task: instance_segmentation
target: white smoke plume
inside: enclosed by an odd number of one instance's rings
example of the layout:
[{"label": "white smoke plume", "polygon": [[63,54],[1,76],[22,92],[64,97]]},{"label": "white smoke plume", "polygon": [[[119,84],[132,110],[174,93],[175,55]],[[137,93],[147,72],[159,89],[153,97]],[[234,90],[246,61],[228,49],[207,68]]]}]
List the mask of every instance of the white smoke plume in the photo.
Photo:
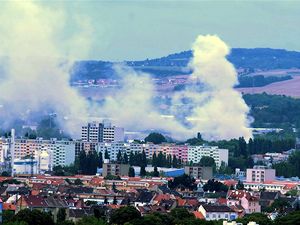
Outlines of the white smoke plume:
[{"label": "white smoke plume", "polygon": [[154,85],[149,74],[135,71],[123,65],[116,65],[114,70],[119,74],[121,81],[121,89],[117,91],[114,96],[110,96],[105,99],[105,103],[100,112],[103,117],[109,117],[113,118],[116,124],[123,126],[130,130],[138,131],[145,130],[161,130],[173,137],[181,140],[192,135],[189,131],[173,118],[164,117],[156,110],[157,108],[153,100],[155,89]]},{"label": "white smoke plume", "polygon": [[[237,78],[237,74],[232,64],[226,58],[230,51],[229,47],[217,36],[206,35],[208,36],[198,36],[192,47],[193,53],[193,57],[190,62],[190,66],[193,72],[188,81],[189,85],[187,89],[175,95],[173,101],[173,105],[183,104],[183,100],[188,101],[188,105],[192,105],[191,109],[186,113],[188,114],[187,121],[190,122],[191,129],[202,134],[204,139],[209,140],[229,139],[243,136],[248,140],[252,135],[249,125],[250,122],[248,117],[249,109],[242,98],[241,94],[233,89],[234,85],[238,82]],[[199,83],[204,87],[200,91],[196,88]],[[172,107],[176,114],[179,107]]]},{"label": "white smoke plume", "polygon": [[1,3],[0,14],[0,75],[0,122],[2,127],[10,124],[16,119],[22,119],[27,120],[34,113],[56,112],[61,128],[73,136],[80,133],[80,126],[87,122],[90,116],[106,118],[112,118],[115,124],[130,130],[162,130],[178,140],[182,140],[191,137],[200,132],[205,139],[214,140],[234,138],[242,136],[246,138],[251,137],[247,116],[249,111],[240,94],[232,88],[237,81],[237,75],[232,65],[227,61],[226,56],[229,52],[228,46],[216,36],[199,36],[193,46],[193,52],[194,56],[190,63],[193,73],[188,81],[189,85],[186,89],[174,95],[169,117],[165,117],[160,114],[158,108],[152,100],[155,95],[155,87],[149,75],[121,66],[115,67],[121,78],[121,88],[115,91],[114,95],[105,98],[102,105],[88,101],[69,85],[70,77],[69,72],[75,60],[82,59],[86,57],[90,47],[93,30],[88,18],[78,15],[68,19],[76,22],[78,28],[76,34],[65,37],[61,35],[67,25],[67,16],[63,10],[46,7],[35,1],[10,1]]},{"label": "white smoke plume", "polygon": [[152,101],[154,94],[155,88],[148,74],[137,72],[123,66],[118,66],[117,69],[122,79],[122,88],[113,96],[106,99],[102,112],[104,116],[116,119],[117,123],[134,130],[144,130],[151,129],[162,130],[168,133],[173,137],[177,139],[182,140],[193,136],[200,132],[205,140],[218,140],[235,138],[243,136],[248,140],[252,135],[250,128],[249,130],[250,121],[248,117],[249,109],[242,98],[241,94],[233,88],[238,81],[236,72],[233,66],[226,58],[229,53],[230,49],[221,39],[216,36],[198,36],[192,48],[193,52],[193,57],[190,62],[190,66],[193,72],[187,83],[189,84],[186,89],[173,95],[170,117],[162,117],[160,113],[154,109],[157,108]]},{"label": "white smoke plume", "polygon": [[63,11],[56,9],[51,9],[40,5],[36,2],[32,1],[7,1],[1,3],[0,16],[0,55],[4,69],[4,76],[0,83],[0,113],[2,125],[9,124],[16,119],[27,119],[34,112],[44,112],[48,110],[52,110],[57,113],[58,119],[64,127],[69,133],[78,132],[78,126],[82,122],[81,118],[88,115],[87,108],[87,101],[69,86],[69,71],[72,65],[73,60],[85,57],[84,53],[88,51],[92,29],[85,18],[80,18],[78,15],[72,19],[78,21],[78,28],[79,32],[75,36],[71,36],[66,40],[62,40],[57,38],[66,25],[66,16]]}]

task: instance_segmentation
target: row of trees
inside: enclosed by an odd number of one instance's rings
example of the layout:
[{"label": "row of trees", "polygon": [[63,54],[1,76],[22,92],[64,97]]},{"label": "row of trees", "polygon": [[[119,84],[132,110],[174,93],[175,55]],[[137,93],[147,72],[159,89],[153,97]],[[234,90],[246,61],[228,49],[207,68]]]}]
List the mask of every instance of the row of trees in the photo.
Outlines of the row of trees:
[{"label": "row of trees", "polygon": [[287,177],[296,176],[300,177],[300,153],[299,151],[295,151],[295,152],[291,154],[286,162],[283,162],[276,164],[273,165],[274,169],[276,169],[277,176],[282,176]]},{"label": "row of trees", "polygon": [[156,153],[153,154],[152,159],[152,166],[162,167],[173,168],[178,168],[182,167],[182,160],[174,155],[175,156],[167,155],[166,155],[161,152],[159,152],[157,156]]},{"label": "row of trees", "polygon": [[[66,220],[66,212],[63,210],[59,210],[57,217],[57,222],[55,223],[50,213],[44,212],[37,210],[32,210],[26,209],[22,210],[15,215],[3,215],[4,225],[106,225],[110,224],[119,225],[145,225],[143,224],[152,225],[173,225],[178,224],[209,225],[221,225],[224,221],[209,221],[196,219],[194,215],[184,208],[174,208],[169,214],[152,213],[142,217],[140,213],[134,206],[126,206],[115,210],[110,214],[109,216],[104,208],[94,208],[94,216],[87,216],[82,218],[75,223],[71,221]],[[251,221],[255,221],[257,224],[264,225],[294,225],[299,224],[300,218],[300,211],[296,211],[280,216],[273,221],[268,218],[268,216],[262,213],[256,213],[248,214],[241,218],[236,219],[238,223],[247,224]],[[107,215],[110,219],[107,223]]]}]

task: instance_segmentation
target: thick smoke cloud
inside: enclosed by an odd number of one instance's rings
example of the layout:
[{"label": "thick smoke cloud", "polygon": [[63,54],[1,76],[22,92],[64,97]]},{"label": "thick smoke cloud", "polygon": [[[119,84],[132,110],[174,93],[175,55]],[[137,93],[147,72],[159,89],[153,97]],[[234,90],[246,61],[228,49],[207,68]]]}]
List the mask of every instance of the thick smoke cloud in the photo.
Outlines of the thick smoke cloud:
[{"label": "thick smoke cloud", "polygon": [[158,112],[157,107],[153,101],[153,99],[155,92],[155,88],[153,83],[149,74],[135,71],[123,65],[116,65],[115,69],[119,76],[121,83],[121,89],[117,91],[114,96],[110,96],[105,99],[105,103],[101,108],[100,114],[104,117],[111,117],[116,124],[123,126],[130,130],[136,131],[147,130],[161,130],[173,137],[179,139],[183,139],[192,135],[188,130],[172,117],[164,117]]},{"label": "thick smoke cloud", "polygon": [[88,101],[69,85],[70,77],[69,72],[75,60],[84,59],[88,53],[93,31],[88,18],[77,15],[69,19],[77,21],[78,28],[76,34],[64,37],[63,32],[67,25],[65,12],[61,10],[48,8],[31,1],[2,2],[0,12],[0,106],[0,126],[9,128],[14,120],[19,119],[27,120],[34,115],[55,112],[61,128],[66,131],[74,137],[78,137],[80,126],[92,117],[111,118],[116,125],[123,126],[129,130],[160,130],[179,140],[189,138],[200,132],[205,139],[213,140],[233,138],[243,136],[247,138],[251,137],[251,133],[248,128],[249,122],[247,118],[248,108],[242,99],[241,95],[232,88],[237,81],[237,75],[232,65],[226,59],[226,55],[230,52],[228,46],[216,36],[199,36],[193,45],[193,52],[194,56],[190,63],[193,73],[188,81],[186,89],[173,95],[169,116],[162,116],[153,100],[155,93],[155,87],[149,75],[138,72],[121,65],[116,65],[116,70],[120,76],[121,88],[115,91],[113,95],[105,98],[102,104]]},{"label": "thick smoke cloud", "polygon": [[2,2],[0,12],[0,50],[1,64],[4,69],[4,77],[1,81],[0,86],[0,113],[2,126],[9,125],[16,119],[27,119],[31,116],[33,112],[48,112],[52,110],[58,114],[57,118],[67,131],[71,133],[78,130],[77,126],[82,122],[82,117],[88,115],[87,108],[88,108],[86,100],[69,86],[69,71],[72,65],[72,61],[81,57],[86,57],[82,54],[87,51],[90,41],[87,37],[91,35],[91,28],[86,19],[77,16],[73,19],[80,21],[77,26],[79,31],[75,36],[71,36],[63,42],[68,44],[66,45],[62,44],[62,39],[57,38],[65,26],[66,17],[63,11],[46,8],[30,1],[12,1],[10,2]]},{"label": "thick smoke cloud", "polygon": [[[188,81],[189,85],[185,90],[175,95],[173,101],[173,105],[184,105],[191,106],[187,112],[186,119],[190,124],[192,130],[201,132],[204,138],[208,140],[230,139],[243,136],[248,140],[252,135],[249,126],[249,118],[247,118],[249,109],[243,100],[241,94],[233,89],[234,85],[238,82],[237,78],[237,74],[232,64],[225,58],[229,53],[230,49],[221,39],[216,36],[206,35],[208,36],[198,36],[192,47],[193,53],[193,57],[190,63],[190,67],[194,71]],[[178,107],[173,107],[174,112],[178,114]],[[201,84],[202,90],[199,92],[199,84]],[[188,105],[183,103],[188,101]]]}]

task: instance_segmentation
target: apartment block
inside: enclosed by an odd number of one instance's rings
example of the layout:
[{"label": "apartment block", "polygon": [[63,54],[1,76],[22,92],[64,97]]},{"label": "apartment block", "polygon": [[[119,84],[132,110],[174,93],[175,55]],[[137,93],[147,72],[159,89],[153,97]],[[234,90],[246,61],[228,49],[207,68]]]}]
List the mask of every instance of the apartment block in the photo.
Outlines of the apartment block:
[{"label": "apartment block", "polygon": [[81,151],[85,151],[86,154],[90,153],[88,152],[93,152],[98,151],[98,142],[89,142],[79,141],[75,141],[75,156],[79,156],[79,154]]},{"label": "apartment block", "polygon": [[215,160],[216,166],[218,169],[223,161],[227,166],[228,162],[228,149],[220,149],[216,146],[209,146],[201,145],[199,146],[188,146],[188,161],[191,162],[191,161],[194,163],[199,163],[202,157],[205,156],[211,157]]},{"label": "apartment block", "polygon": [[103,163],[103,167],[102,176],[105,177],[108,175],[119,176],[128,176],[129,169],[129,165],[127,164],[123,164],[107,163]]},{"label": "apartment block", "polygon": [[259,182],[261,183],[270,181],[274,181],[275,179],[275,169],[270,169],[263,166],[255,166],[251,169],[247,169],[246,176],[246,181],[249,182]]},{"label": "apartment block", "polygon": [[124,128],[116,127],[117,126],[112,126],[109,124],[99,123],[93,122],[81,127],[81,138],[83,142],[115,142],[124,141]]},{"label": "apartment block", "polygon": [[75,161],[75,143],[71,141],[58,141],[54,139],[48,140],[39,139],[35,140],[25,139],[16,139],[11,146],[12,164],[15,159],[20,159],[28,157],[32,157],[36,159],[44,158],[45,154],[40,153],[47,152],[49,159],[49,167],[50,171],[54,166],[60,165],[65,166],[69,165]]},{"label": "apartment block", "polygon": [[195,179],[199,179],[208,180],[212,178],[213,178],[213,168],[211,167],[207,167],[189,166],[185,166],[184,170],[185,174],[186,174],[195,178]]},{"label": "apartment block", "polygon": [[159,147],[158,152],[162,152],[163,154],[175,156],[179,159],[180,158],[183,162],[187,162],[188,160],[188,145],[184,145],[168,144],[161,144]]}]

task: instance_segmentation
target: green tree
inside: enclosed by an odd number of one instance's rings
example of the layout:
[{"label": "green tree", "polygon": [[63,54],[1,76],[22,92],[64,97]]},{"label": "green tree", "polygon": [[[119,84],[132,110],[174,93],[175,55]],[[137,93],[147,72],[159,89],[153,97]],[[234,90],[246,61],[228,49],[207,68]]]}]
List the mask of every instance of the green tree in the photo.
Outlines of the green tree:
[{"label": "green tree", "polygon": [[1,174],[2,177],[9,177],[10,175],[7,171],[3,171]]},{"label": "green tree", "polygon": [[2,215],[2,219],[4,223],[5,221],[5,223],[9,221],[11,221],[15,214],[14,215],[14,211],[8,210],[3,210]]},{"label": "green tree", "polygon": [[167,141],[166,140],[166,139],[162,134],[154,132],[152,133],[151,133],[145,138],[145,142],[151,142],[155,144],[160,144]]},{"label": "green tree", "polygon": [[239,180],[236,186],[236,189],[239,190],[244,190],[244,186],[243,182]]},{"label": "green tree", "polygon": [[212,179],[210,180],[208,180],[206,184],[203,185],[203,189],[204,191],[217,192],[226,192],[228,191],[228,187],[222,183],[216,180]]},{"label": "green tree", "polygon": [[183,208],[176,208],[172,210],[171,209],[170,216],[176,221],[178,222],[176,223],[175,221],[175,224],[181,223],[178,221],[181,221],[185,219],[192,218],[194,218],[194,215],[190,213],[187,209]]},{"label": "green tree", "polygon": [[35,210],[25,209],[20,211],[12,218],[12,222],[16,222],[16,221],[20,222],[21,221],[25,222],[29,225],[54,225],[54,222],[52,218],[49,213],[47,213],[37,210]]},{"label": "green tree", "polygon": [[112,190],[115,192],[117,192],[117,190],[115,182],[113,182],[112,186]]},{"label": "green tree", "polygon": [[140,166],[144,166],[145,168],[147,165],[147,159],[145,151],[143,149],[141,157],[141,162]]},{"label": "green tree", "polygon": [[260,213],[254,213],[250,214],[246,214],[243,218],[238,218],[237,221],[238,222],[245,224],[247,224],[252,221],[255,221],[257,224],[262,225],[271,225],[272,223],[272,222],[268,217],[267,215]]},{"label": "green tree", "polygon": [[182,175],[177,177],[176,177],[172,180],[168,182],[168,184],[169,188],[174,189],[179,187],[179,186],[192,190],[196,189],[195,179],[185,174]]},{"label": "green tree", "polygon": [[101,207],[102,208],[94,207],[94,217],[97,217],[95,218],[105,220],[106,218],[106,209]]},{"label": "green tree", "polygon": [[207,156],[203,156],[200,160],[200,165],[202,166],[209,167],[213,167],[217,164],[215,164],[215,160],[211,157]]},{"label": "green tree", "polygon": [[122,163],[123,160],[122,155],[120,150],[119,149],[117,156],[117,163]]},{"label": "green tree", "polygon": [[104,204],[107,205],[109,203],[107,197],[105,196],[104,200]]},{"label": "green tree", "polygon": [[117,203],[117,199],[115,195],[113,199],[113,204],[116,205],[117,205],[118,201]]},{"label": "green tree", "polygon": [[123,162],[124,164],[128,164],[129,160],[128,162],[128,156],[126,152],[125,152],[123,156]]},{"label": "green tree", "polygon": [[106,159],[110,159],[109,153],[108,152],[106,148],[104,155],[105,160]]},{"label": "green tree", "polygon": [[98,168],[102,168],[103,166],[103,157],[101,152],[99,152],[98,155],[98,161],[99,165],[98,163]]},{"label": "green tree", "polygon": [[153,176],[155,177],[159,177],[159,174],[157,166],[154,167]]},{"label": "green tree", "polygon": [[155,152],[154,151],[152,158],[152,165],[153,167],[157,166],[157,157]]},{"label": "green tree", "polygon": [[66,220],[66,210],[64,208],[60,208],[58,211],[57,216],[57,222],[60,223]]},{"label": "green tree", "polygon": [[63,167],[60,165],[56,166],[54,166],[53,169],[53,175],[56,176],[65,176],[65,173]]},{"label": "green tree", "polygon": [[179,163],[176,156],[174,154],[172,161],[172,167],[174,168],[178,168],[179,164]]},{"label": "green tree", "polygon": [[82,185],[83,184],[81,180],[78,178],[74,181],[74,185]]},{"label": "green tree", "polygon": [[113,212],[110,218],[111,222],[111,224],[123,225],[124,224],[127,222],[130,222],[141,217],[141,215],[139,211],[134,207],[130,206],[125,206],[127,207],[122,207],[118,209]]},{"label": "green tree", "polygon": [[131,165],[129,168],[128,176],[131,177],[135,177],[135,171],[133,167]]},{"label": "green tree", "polygon": [[294,211],[296,212],[292,212],[284,216],[279,217],[274,221],[274,225],[299,225],[300,223],[299,224],[300,218],[300,211]]},{"label": "green tree", "polygon": [[11,221],[4,224],[7,225],[27,225],[29,224],[24,221]]},{"label": "green tree", "polygon": [[101,219],[97,219],[96,217],[92,216],[87,216],[89,217],[84,217],[77,222],[76,225],[106,225],[106,222]]},{"label": "green tree", "polygon": [[140,176],[146,176],[146,173],[145,166],[141,166],[140,169]]},{"label": "green tree", "polygon": [[133,166],[135,162],[134,161],[134,155],[132,151],[131,150],[129,157],[129,162],[130,166]]}]

